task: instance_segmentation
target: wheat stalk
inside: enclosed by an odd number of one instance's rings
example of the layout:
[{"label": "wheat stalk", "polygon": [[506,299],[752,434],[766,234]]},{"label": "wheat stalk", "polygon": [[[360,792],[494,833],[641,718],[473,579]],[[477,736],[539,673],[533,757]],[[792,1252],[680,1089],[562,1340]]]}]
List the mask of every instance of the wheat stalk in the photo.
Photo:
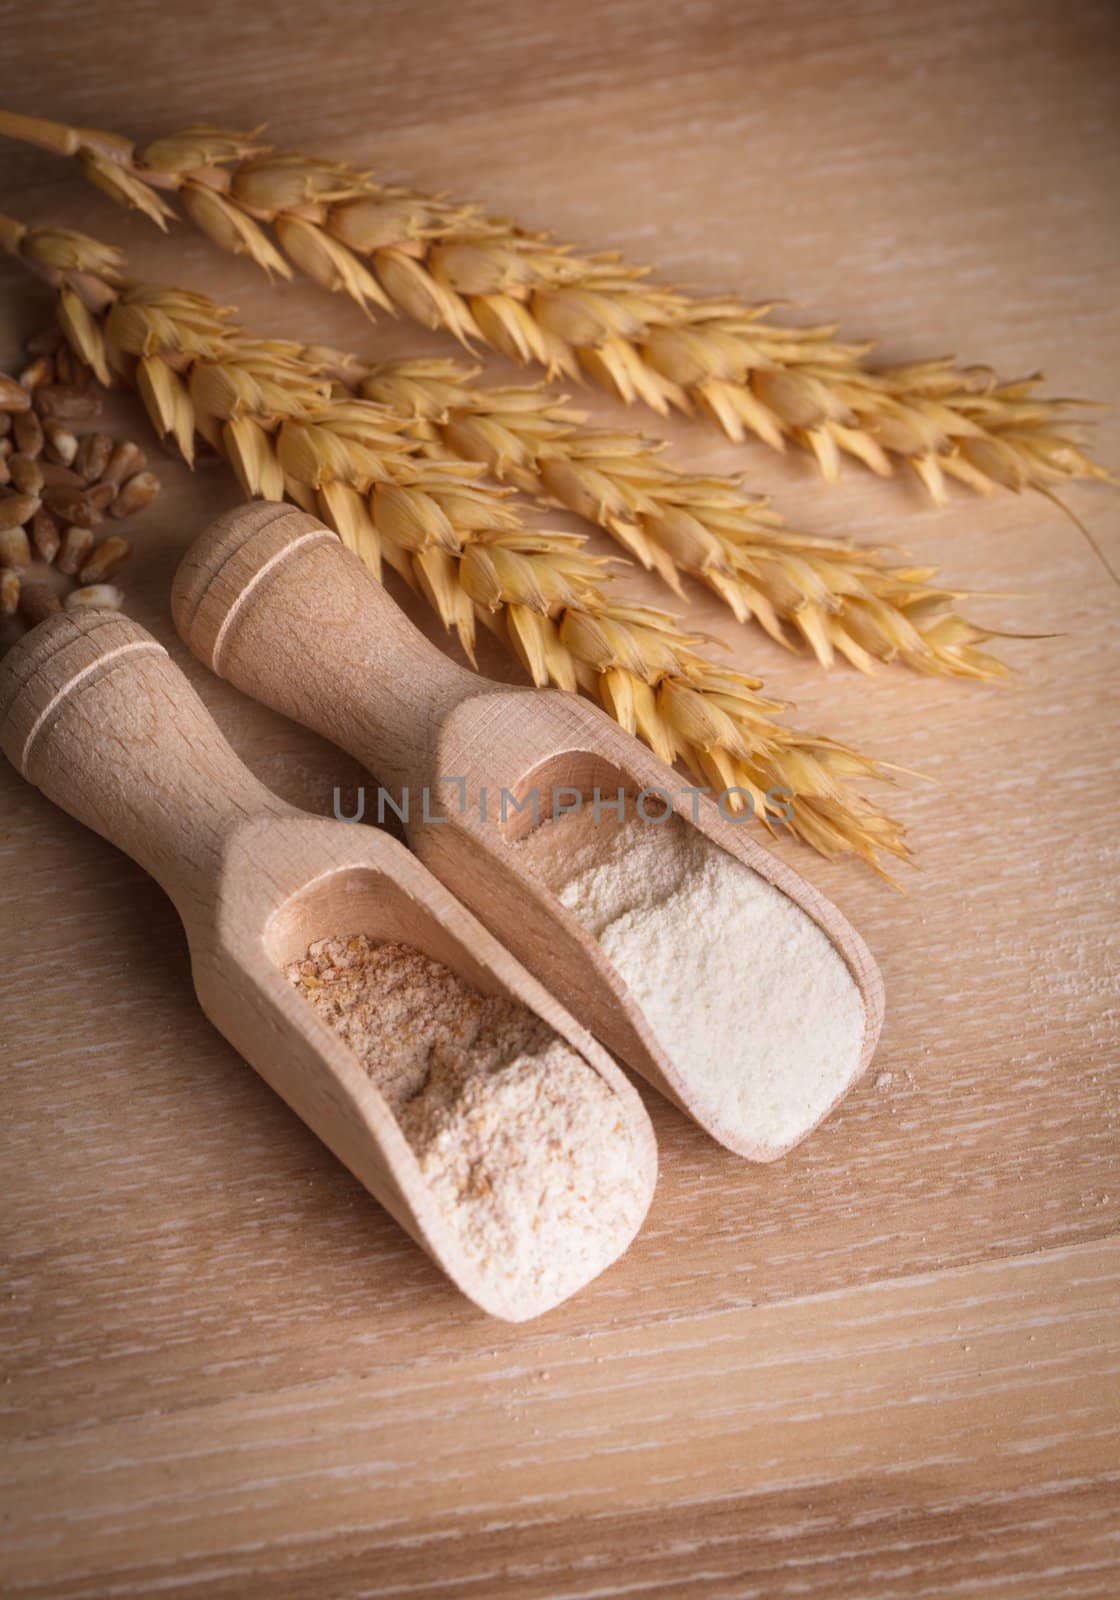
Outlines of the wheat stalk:
[{"label": "wheat stalk", "polygon": [[57,290],[59,323],[73,347],[104,384],[119,379],[136,387],[158,433],[173,437],[189,463],[201,438],[230,460],[247,495],[291,500],[321,515],[377,574],[383,555],[421,592],[473,656],[476,617],[496,628],[516,653],[535,683],[586,692],[668,763],[683,761],[701,782],[733,793],[728,804],[752,807],[762,819],[784,816],[781,792],[791,795],[792,827],[825,856],[855,853],[881,871],[880,854],[908,855],[899,826],[851,788],[852,780],[887,777],[881,765],[828,738],[804,735],[774,719],[781,705],[760,695],[760,681],[716,665],[699,652],[702,642],[662,611],[608,600],[602,589],[604,559],[587,554],[580,535],[524,530],[507,491],[480,482],[476,465],[427,459],[403,419],[370,400],[334,397],[329,373],[294,344],[248,338],[224,309],[199,294],[129,280],[117,252],[79,233],[0,218],[0,248],[45,278]]},{"label": "wheat stalk", "polygon": [[843,453],[887,476],[896,457],[908,461],[935,499],[944,497],[946,475],[987,493],[997,486],[1045,491],[1073,479],[1113,480],[1062,426],[1071,401],[1037,395],[1040,374],[1007,383],[985,368],[962,368],[949,358],[876,369],[868,364],[869,345],[837,343],[833,327],[791,328],[770,321],[772,307],[697,296],[649,282],[646,271],[605,253],[587,255],[467,205],[375,180],[367,171],[269,147],[257,137],[199,126],[153,142],[140,151],[120,136],[0,111],[0,132],[78,159],[87,178],[119,202],[142,210],[162,227],[173,214],[159,191],[175,191],[191,220],[221,246],[286,276],[291,262],[325,287],[349,295],[366,309],[398,307],[429,328],[445,328],[464,341],[480,340],[518,361],[543,363],[551,375],[584,373],[627,402],[643,401],[661,414],[674,407],[708,416],[736,441],[751,433],[781,451],[790,441],[812,452],[826,476],[835,477]]},{"label": "wheat stalk", "polygon": [[583,413],[538,388],[476,387],[471,369],[448,360],[401,360],[368,367],[347,354],[319,348],[311,353],[346,386],[409,417],[434,456],[483,461],[496,477],[547,503],[558,504],[605,529],[622,547],[680,595],[680,571],[690,574],[715,592],[741,623],[753,618],[780,644],[802,639],[827,668],[838,653],[866,672],[878,661],[900,660],[923,672],[988,680],[1006,674],[1006,666],[976,646],[994,635],[951,611],[958,594],[931,583],[937,570],[894,564],[885,551],[799,534],[764,500],[748,498],[734,478],[682,472],[664,459],[661,445],[636,434],[588,427]]},{"label": "wheat stalk", "polygon": [[[678,570],[688,572],[715,592],[742,622],[752,617],[779,643],[802,638],[826,667],[840,654],[864,671],[877,660],[902,660],[920,671],[982,679],[1005,675],[1005,666],[976,646],[994,635],[952,612],[958,594],[932,584],[937,569],[893,566],[885,552],[860,549],[843,540],[818,540],[794,533],[765,501],[747,499],[734,479],[678,472],[659,456],[659,445],[636,435],[586,427],[584,415],[536,389],[488,389],[472,386],[468,369],[450,362],[398,362],[367,370],[331,351],[328,356],[345,382],[423,424],[426,438],[457,458],[483,460],[499,478],[599,524],[647,569],[654,570],[679,594]],[[122,177],[115,140],[108,168],[101,148],[80,146],[83,162],[101,186],[143,205],[131,171]],[[251,249],[251,233],[238,236],[263,267],[283,266],[273,255]],[[161,203],[148,213],[161,222],[168,213]],[[348,272],[344,280],[352,285],[362,281]]]},{"label": "wheat stalk", "polygon": [[457,458],[483,460],[499,478],[599,524],[646,568],[654,570],[679,594],[678,571],[687,572],[712,589],[742,622],[752,617],[777,641],[805,640],[823,665],[831,665],[837,652],[865,671],[877,660],[902,660],[920,671],[978,678],[1000,677],[1007,669],[977,646],[993,635],[951,612],[958,595],[932,583],[937,570],[892,564],[885,552],[859,549],[846,541],[813,539],[792,531],[766,502],[746,498],[735,479],[678,472],[659,456],[660,446],[635,434],[588,427],[583,414],[536,388],[490,389],[473,386],[469,369],[451,362],[397,362],[371,370],[333,352],[326,353],[343,381],[418,422],[428,443]]}]

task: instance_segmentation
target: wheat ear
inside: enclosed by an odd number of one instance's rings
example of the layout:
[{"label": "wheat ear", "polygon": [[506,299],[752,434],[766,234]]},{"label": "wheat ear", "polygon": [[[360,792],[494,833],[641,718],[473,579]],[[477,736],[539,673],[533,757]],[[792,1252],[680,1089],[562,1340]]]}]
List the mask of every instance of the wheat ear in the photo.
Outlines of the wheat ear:
[{"label": "wheat ear", "polygon": [[792,530],[766,500],[748,498],[735,478],[682,472],[664,459],[662,445],[633,433],[586,426],[585,414],[539,388],[495,388],[475,385],[471,369],[448,360],[401,360],[370,367],[345,354],[319,348],[312,352],[344,385],[409,417],[434,456],[483,461],[498,479],[601,526],[627,551],[680,595],[680,572],[688,573],[714,591],[742,623],[752,618],[777,642],[804,641],[827,668],[839,654],[866,672],[878,661],[901,661],[922,672],[982,679],[1004,676],[1008,668],[977,646],[994,635],[951,610],[959,595],[935,584],[936,568],[905,567],[882,550],[857,547],[848,541],[810,537]]},{"label": "wheat ear", "polygon": [[[935,584],[936,568],[906,568],[881,551],[798,534],[765,500],[750,499],[733,478],[683,473],[660,458],[661,444],[634,434],[587,427],[584,415],[538,389],[489,389],[473,386],[468,369],[450,362],[398,362],[363,371],[349,358],[331,354],[344,381],[419,422],[429,443],[454,457],[483,460],[500,479],[594,522],[680,595],[679,572],[686,572],[713,590],[742,622],[752,618],[780,643],[803,639],[826,668],[838,653],[866,672],[878,661],[900,660],[922,672],[989,680],[1006,675],[1005,665],[978,647],[994,635],[951,610],[961,595]],[[162,225],[171,214],[156,195],[150,206],[130,171],[120,165],[128,149],[126,142],[45,123],[43,141],[78,153],[94,182],[143,209]],[[263,268],[286,270],[283,259],[253,247],[254,235],[247,231],[239,243],[227,235],[225,244],[247,250]],[[344,273],[352,287],[362,280]],[[193,192],[184,178],[184,198]]]},{"label": "wheat ear", "polygon": [[124,274],[119,253],[79,233],[0,218],[0,247],[43,277],[57,290],[59,322],[69,342],[104,384],[118,378],[135,386],[159,434],[172,436],[189,462],[201,437],[230,460],[247,495],[292,500],[322,515],[377,573],[383,555],[420,591],[471,653],[479,616],[507,639],[536,684],[585,691],[667,762],[683,761],[700,782],[731,793],[729,805],[784,819],[787,794],[794,831],[826,856],[854,853],[882,871],[881,854],[907,855],[900,826],[852,789],[852,780],[887,777],[879,764],[827,738],[803,735],[773,718],[780,705],[759,695],[759,680],[715,665],[698,650],[702,642],[661,611],[607,600],[602,589],[604,560],[587,554],[580,535],[524,530],[507,492],[477,480],[478,466],[428,460],[399,417],[370,400],[334,398],[330,378],[294,344],[247,338],[224,309],[199,294],[131,281]]},{"label": "wheat ear", "polygon": [[696,296],[648,281],[647,271],[608,253],[586,254],[464,204],[378,181],[361,169],[272,148],[254,136],[196,126],[140,149],[121,136],[0,111],[0,133],[77,158],[86,177],[119,202],[143,211],[162,227],[173,214],[159,191],[176,191],[190,219],[221,246],[287,276],[290,261],[325,287],[347,294],[365,307],[400,308],[427,327],[446,329],[465,342],[482,341],[518,361],[542,363],[551,375],[585,373],[623,400],[706,415],[737,441],[752,433],[780,451],[791,442],[812,452],[826,476],[835,477],[844,453],[887,476],[896,457],[908,461],[935,499],[943,498],[947,475],[986,493],[997,486],[1046,490],[1073,479],[1115,480],[1088,456],[1063,421],[1074,401],[1037,395],[1041,374],[1006,382],[984,367],[961,367],[950,358],[873,369],[867,344],[838,343],[832,327],[792,328],[771,321],[772,306]]}]

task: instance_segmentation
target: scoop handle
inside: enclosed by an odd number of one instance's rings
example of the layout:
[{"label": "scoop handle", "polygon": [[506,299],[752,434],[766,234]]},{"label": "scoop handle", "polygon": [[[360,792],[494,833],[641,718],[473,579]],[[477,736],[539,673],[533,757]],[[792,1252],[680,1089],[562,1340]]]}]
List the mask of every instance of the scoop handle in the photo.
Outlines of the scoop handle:
[{"label": "scoop handle", "polygon": [[289,506],[255,503],[225,514],[206,529],[184,557],[173,583],[172,610],[180,635],[200,660],[249,695],[321,734],[350,753],[391,788],[423,785],[431,775],[441,721],[458,702],[487,691],[485,680],[459,666],[416,629],[361,560],[315,517]]},{"label": "scoop handle", "polygon": [[55,613],[26,634],[0,663],[0,748],[19,772],[58,806],[126,852],[159,882],[184,916],[213,902],[227,834],[250,814],[291,815],[291,808],[268,791],[236,757],[189,683],[161,645],[137,623],[111,612]]}]

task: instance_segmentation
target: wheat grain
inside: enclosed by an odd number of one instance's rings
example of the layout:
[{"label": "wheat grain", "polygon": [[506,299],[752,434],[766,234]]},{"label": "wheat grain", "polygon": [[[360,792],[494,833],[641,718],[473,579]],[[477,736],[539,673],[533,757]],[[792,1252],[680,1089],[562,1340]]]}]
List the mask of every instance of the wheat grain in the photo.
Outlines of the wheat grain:
[{"label": "wheat grain", "polygon": [[267,270],[288,274],[288,260],[330,290],[346,293],[365,307],[394,305],[429,328],[445,328],[463,341],[482,341],[516,360],[543,364],[551,375],[584,373],[626,402],[642,401],[663,415],[672,408],[704,414],[737,441],[752,433],[779,451],[791,442],[812,452],[826,477],[835,477],[844,453],[886,476],[895,457],[907,460],[935,499],[944,498],[946,476],[986,493],[997,487],[1042,489],[1076,479],[1115,480],[1089,457],[1063,421],[1074,401],[1037,395],[1041,374],[1007,383],[985,368],[960,366],[951,358],[876,369],[869,364],[870,345],[837,342],[834,327],[789,328],[771,321],[772,306],[693,296],[649,281],[647,272],[608,253],[586,254],[461,203],[378,181],[363,170],[273,148],[256,137],[199,126],[153,142],[140,151],[119,136],[0,111],[0,132],[77,158],[86,176],[118,202],[140,209],[163,228],[171,212],[159,191],[176,191],[190,219],[224,249],[249,256]]},{"label": "wheat grain", "polygon": [[76,352],[91,368],[135,384],[158,432],[174,437],[189,462],[199,436],[229,458],[247,495],[292,500],[323,516],[376,573],[383,556],[417,588],[473,654],[477,617],[502,633],[536,684],[584,691],[670,763],[680,760],[705,784],[734,791],[730,805],[750,803],[760,817],[784,816],[783,794],[792,795],[792,827],[826,856],[853,852],[881,870],[881,854],[907,855],[900,827],[852,788],[852,781],[887,776],[879,764],[827,738],[804,735],[774,719],[781,705],[762,696],[758,680],[714,664],[700,652],[701,641],[663,612],[607,599],[602,587],[604,560],[587,554],[580,535],[524,530],[507,492],[478,480],[479,467],[427,459],[402,419],[369,399],[336,399],[329,375],[293,344],[247,338],[228,312],[200,295],[133,282],[125,276],[119,255],[82,235],[53,228],[32,229],[0,216],[0,247],[43,277],[57,289],[60,319]]}]

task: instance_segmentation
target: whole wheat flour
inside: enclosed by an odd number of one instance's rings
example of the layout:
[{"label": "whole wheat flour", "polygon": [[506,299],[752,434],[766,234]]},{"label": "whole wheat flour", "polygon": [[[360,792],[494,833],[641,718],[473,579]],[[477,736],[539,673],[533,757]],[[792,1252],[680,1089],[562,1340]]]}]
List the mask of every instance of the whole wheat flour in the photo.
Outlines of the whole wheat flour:
[{"label": "whole wheat flour", "polygon": [[554,1304],[602,1270],[630,1240],[648,1199],[625,1113],[611,1088],[582,1057],[527,1008],[506,998],[482,995],[446,967],[406,944],[378,944],[361,934],[320,940],[286,970],[291,981],[353,1049],[387,1101],[415,1153],[433,1199],[479,1272],[509,1288],[531,1287],[535,1300]]},{"label": "whole wheat flour", "polygon": [[779,891],[675,814],[662,822],[645,820],[631,808],[624,819],[588,804],[542,824],[517,845],[523,862],[585,924],[624,979],[658,1041],[707,1112],[766,1157],[782,1153],[810,1130],[850,1083],[859,1069],[865,1021],[861,994],[843,958],[823,931]]}]

